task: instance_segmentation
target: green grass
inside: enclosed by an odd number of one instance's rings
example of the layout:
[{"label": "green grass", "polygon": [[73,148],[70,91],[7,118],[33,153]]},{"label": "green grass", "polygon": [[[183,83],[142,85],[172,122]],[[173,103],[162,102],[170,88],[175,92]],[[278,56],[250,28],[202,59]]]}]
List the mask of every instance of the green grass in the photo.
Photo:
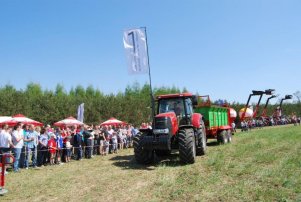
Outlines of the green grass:
[{"label": "green grass", "polygon": [[234,136],[232,144],[218,146],[214,144],[208,147],[208,152],[205,156],[197,157],[196,163],[192,165],[183,165],[179,163],[177,154],[173,154],[168,158],[159,160],[153,165],[147,167],[136,164],[133,158],[133,150],[129,149],[116,154],[103,157],[97,156],[91,160],[76,161],[60,166],[48,166],[38,170],[24,170],[20,173],[8,173],[6,188],[10,191],[7,195],[0,197],[0,200],[19,201],[110,201],[301,201],[301,127],[285,126],[283,127],[267,128],[246,133],[239,133]]}]

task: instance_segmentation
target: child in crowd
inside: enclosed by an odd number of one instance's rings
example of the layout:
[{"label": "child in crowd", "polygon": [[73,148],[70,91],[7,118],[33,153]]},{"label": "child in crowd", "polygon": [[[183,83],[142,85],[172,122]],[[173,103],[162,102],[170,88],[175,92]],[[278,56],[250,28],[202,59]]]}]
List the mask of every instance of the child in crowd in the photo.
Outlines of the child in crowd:
[{"label": "child in crowd", "polygon": [[105,156],[109,153],[109,141],[105,141],[104,144],[103,150],[105,150],[103,152]]},{"label": "child in crowd", "polygon": [[118,151],[118,147],[117,149],[118,143],[118,139],[116,131],[115,133],[114,131],[111,138],[112,146],[112,153],[117,153]]},{"label": "child in crowd", "polygon": [[70,162],[71,158],[71,152],[72,146],[70,142],[71,136],[67,136],[69,137],[66,137],[66,149],[65,162]]},{"label": "child in crowd", "polygon": [[61,131],[58,127],[56,130],[56,149],[57,147],[56,154],[56,160],[57,164],[61,165],[62,164],[61,160],[63,148],[63,138],[61,134]]},{"label": "child in crowd", "polygon": [[122,150],[124,145],[123,135],[122,132],[121,128],[120,128],[117,133],[118,133],[118,137],[119,149]]},{"label": "child in crowd", "polygon": [[50,155],[50,164],[52,165],[56,164],[55,163],[56,147],[55,134],[51,133],[50,136],[50,140],[48,142],[48,147]]},{"label": "child in crowd", "polygon": [[107,155],[109,152],[109,145],[110,139],[108,131],[106,127],[104,127],[102,131],[103,139],[103,148],[102,153],[103,155]]}]

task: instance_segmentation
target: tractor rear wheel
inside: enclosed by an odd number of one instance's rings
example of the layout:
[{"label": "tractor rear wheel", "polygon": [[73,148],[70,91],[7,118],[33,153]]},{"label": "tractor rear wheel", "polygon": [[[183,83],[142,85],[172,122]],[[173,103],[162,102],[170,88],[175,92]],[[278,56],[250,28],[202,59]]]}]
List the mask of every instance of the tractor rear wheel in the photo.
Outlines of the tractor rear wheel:
[{"label": "tractor rear wheel", "polygon": [[179,146],[179,151],[180,161],[186,164],[191,164],[195,162],[196,152],[196,148],[194,135],[194,131],[191,129],[181,129],[179,132],[178,140]]},{"label": "tractor rear wheel", "polygon": [[139,132],[134,138],[133,141],[134,153],[136,161],[141,164],[149,164],[153,162],[154,158],[154,154],[153,150],[147,150],[143,149],[141,142],[141,141],[143,138],[143,134]]},{"label": "tractor rear wheel", "polygon": [[217,140],[219,144],[226,144],[228,141],[227,135],[227,131],[225,130],[223,130],[219,132],[217,136]]},{"label": "tractor rear wheel", "polygon": [[207,143],[206,132],[205,127],[203,122],[202,124],[202,128],[197,130],[198,146],[197,144],[196,153],[198,155],[205,155],[207,147]]}]

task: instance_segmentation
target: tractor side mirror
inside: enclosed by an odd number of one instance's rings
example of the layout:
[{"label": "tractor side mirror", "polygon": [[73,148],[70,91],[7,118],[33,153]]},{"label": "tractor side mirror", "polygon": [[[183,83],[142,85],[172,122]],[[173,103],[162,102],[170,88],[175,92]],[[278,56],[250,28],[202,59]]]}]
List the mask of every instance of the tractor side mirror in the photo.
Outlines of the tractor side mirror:
[{"label": "tractor side mirror", "polygon": [[198,105],[198,97],[196,96],[192,96],[192,105],[194,106]]}]

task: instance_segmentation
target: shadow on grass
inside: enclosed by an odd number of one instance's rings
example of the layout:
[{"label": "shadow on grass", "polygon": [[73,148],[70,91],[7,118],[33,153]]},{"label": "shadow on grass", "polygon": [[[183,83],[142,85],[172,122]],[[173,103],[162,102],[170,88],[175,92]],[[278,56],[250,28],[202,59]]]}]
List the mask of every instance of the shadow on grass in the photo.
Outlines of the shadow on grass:
[{"label": "shadow on grass", "polygon": [[150,171],[155,169],[150,166],[152,165],[143,165],[136,163],[134,156],[135,155],[127,155],[125,156],[115,156],[109,159],[112,161],[114,161],[113,164],[115,166],[120,167],[124,169],[144,170],[148,170]]},{"label": "shadow on grass", "polygon": [[165,166],[170,167],[174,167],[181,166],[185,165],[181,163],[178,158],[178,154],[170,154],[170,155],[159,157],[156,155],[155,154],[154,161],[152,164],[143,165],[137,163],[134,157],[134,155],[121,156],[117,156],[110,158],[111,161],[115,161],[113,163],[114,166],[120,167],[124,169],[144,170],[149,170],[149,171],[153,170],[157,167]]}]

